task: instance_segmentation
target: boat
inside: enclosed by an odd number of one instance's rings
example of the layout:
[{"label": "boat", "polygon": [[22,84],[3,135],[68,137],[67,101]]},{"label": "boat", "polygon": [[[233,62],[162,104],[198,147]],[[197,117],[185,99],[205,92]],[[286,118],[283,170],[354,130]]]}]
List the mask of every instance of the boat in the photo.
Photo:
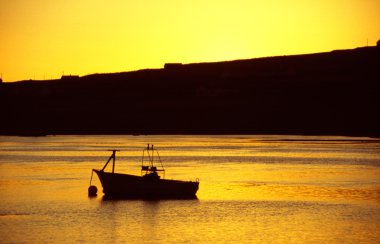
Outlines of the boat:
[{"label": "boat", "polygon": [[[90,182],[89,195],[96,195],[97,191],[96,187],[91,185],[93,172],[96,173],[101,183],[105,197],[114,198],[170,198],[187,199],[196,198],[196,194],[199,188],[199,179],[192,181],[188,181],[165,179],[165,170],[158,152],[153,145],[149,145],[142,151],[141,175],[134,175],[115,172],[116,153],[120,150],[112,150],[112,154],[102,169],[93,169]],[[112,159],[112,172],[106,172],[105,169]],[[159,164],[159,168],[154,164]]]}]

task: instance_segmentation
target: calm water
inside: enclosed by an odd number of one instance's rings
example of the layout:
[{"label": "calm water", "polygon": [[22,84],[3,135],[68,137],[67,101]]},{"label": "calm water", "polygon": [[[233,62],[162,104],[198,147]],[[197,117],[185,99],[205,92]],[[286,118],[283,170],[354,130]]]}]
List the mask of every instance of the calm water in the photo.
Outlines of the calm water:
[{"label": "calm water", "polygon": [[[280,136],[55,136],[42,137],[0,137],[0,243],[63,243],[74,242],[147,243],[203,243],[207,242],[222,243],[377,243],[380,239],[380,141],[366,138]],[[159,151],[166,170],[166,178],[189,180],[201,179],[197,200],[170,200],[154,201],[132,200],[103,200],[100,193],[97,198],[88,198],[87,194],[92,168],[102,168],[111,153],[107,150],[116,148],[122,150],[117,159],[116,171],[140,174],[141,152],[147,143],[153,143]],[[93,183],[101,190],[99,180],[94,178]]]}]

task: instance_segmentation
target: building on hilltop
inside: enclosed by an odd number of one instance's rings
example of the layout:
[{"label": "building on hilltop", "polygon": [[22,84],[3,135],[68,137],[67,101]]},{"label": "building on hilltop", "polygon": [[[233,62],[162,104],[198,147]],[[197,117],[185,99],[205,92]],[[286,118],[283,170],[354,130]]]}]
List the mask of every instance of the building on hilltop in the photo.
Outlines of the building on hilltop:
[{"label": "building on hilltop", "polygon": [[165,63],[164,68],[166,70],[177,70],[182,68],[182,63]]},{"label": "building on hilltop", "polygon": [[62,75],[61,78],[61,80],[78,80],[79,79],[79,75]]}]

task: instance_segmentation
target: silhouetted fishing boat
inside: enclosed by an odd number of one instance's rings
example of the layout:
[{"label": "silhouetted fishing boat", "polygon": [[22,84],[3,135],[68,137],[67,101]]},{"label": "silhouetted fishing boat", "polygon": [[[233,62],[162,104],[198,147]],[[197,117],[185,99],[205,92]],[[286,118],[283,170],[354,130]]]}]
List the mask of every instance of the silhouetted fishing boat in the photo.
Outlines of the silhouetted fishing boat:
[{"label": "silhouetted fishing boat", "polygon": [[[162,164],[158,151],[148,144],[147,148],[143,150],[141,170],[141,176],[113,172],[115,168],[116,154],[117,150],[112,150],[112,154],[104,166],[101,170],[93,169],[91,173],[95,172],[98,176],[102,185],[104,193],[106,197],[144,198],[195,198],[199,185],[199,180],[193,181],[185,181],[164,179],[165,175],[165,170]],[[89,195],[96,195],[97,190],[95,186],[91,186],[92,175],[91,175]],[[104,171],[111,159],[113,161],[112,172],[106,172]],[[154,164],[156,160],[160,164],[160,168],[157,168]]]}]

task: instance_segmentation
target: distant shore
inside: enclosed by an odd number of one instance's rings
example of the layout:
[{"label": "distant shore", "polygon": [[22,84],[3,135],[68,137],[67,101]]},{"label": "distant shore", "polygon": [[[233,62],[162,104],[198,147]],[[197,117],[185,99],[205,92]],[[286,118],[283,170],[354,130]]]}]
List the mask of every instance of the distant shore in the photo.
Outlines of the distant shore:
[{"label": "distant shore", "polygon": [[163,69],[157,69],[82,76],[63,76],[60,80],[7,82],[0,83],[0,108],[2,112],[0,135],[18,135],[35,136],[61,134],[128,134],[132,135],[157,134],[266,134],[339,135],[380,137],[380,75],[378,71],[380,56],[379,47],[363,47],[350,50],[341,50],[323,53],[272,57],[210,63],[188,64],[166,64]]}]

